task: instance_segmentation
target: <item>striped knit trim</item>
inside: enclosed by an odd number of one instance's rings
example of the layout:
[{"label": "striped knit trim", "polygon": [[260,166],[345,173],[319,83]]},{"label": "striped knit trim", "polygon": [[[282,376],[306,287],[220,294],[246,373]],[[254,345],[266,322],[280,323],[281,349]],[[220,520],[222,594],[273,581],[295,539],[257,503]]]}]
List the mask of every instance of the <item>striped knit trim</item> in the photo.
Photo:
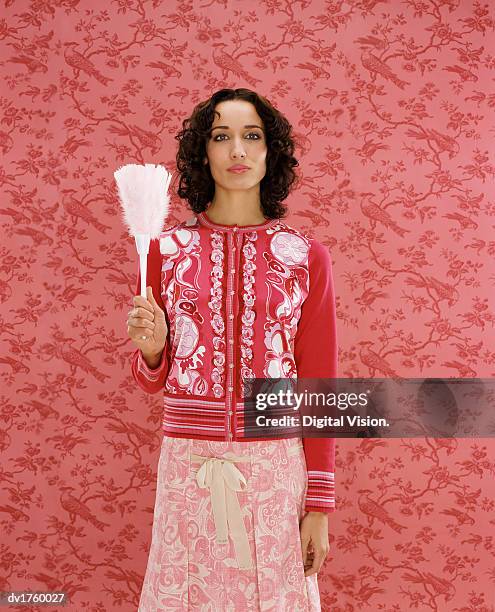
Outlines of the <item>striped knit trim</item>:
[{"label": "striped knit trim", "polygon": [[[164,409],[162,421],[162,426],[165,433],[186,433],[193,437],[198,433],[210,436],[215,439],[224,439],[226,434],[225,415],[225,400],[210,400],[187,397],[183,399],[176,396],[164,394]],[[241,420],[238,415],[236,435],[242,435],[243,429],[240,425]]]},{"label": "striped knit trim", "polygon": [[320,480],[326,482],[334,482],[334,472],[327,471],[309,470],[308,471],[308,475],[311,479],[316,480]]},{"label": "striped knit trim", "polygon": [[[212,438],[224,439],[227,432],[225,421],[225,400],[209,400],[189,397],[181,398],[174,395],[164,394],[163,398],[164,406],[162,421],[163,430],[167,433],[178,433],[189,434],[193,439],[196,433],[211,434]],[[260,436],[259,428],[252,429],[246,427],[246,419],[244,411],[244,403],[241,401],[236,408],[235,428],[233,431],[237,438],[257,438],[269,440],[274,438]],[[300,433],[299,428],[286,428],[285,433],[296,435]]]},{"label": "striped knit trim", "polygon": [[[176,425],[172,422],[167,420],[165,417],[162,422],[164,431],[168,431],[182,433],[186,433],[187,426],[182,425]],[[206,433],[217,430],[219,437],[223,437],[225,431],[225,427],[223,425],[218,427],[214,426],[202,426],[194,425],[194,431],[202,431]]]},{"label": "striped knit trim", "polygon": [[335,501],[335,497],[334,496],[328,497],[319,497],[314,495],[310,495],[309,492],[306,496],[306,502],[310,505],[312,504],[324,506],[330,505],[334,505]]},{"label": "striped knit trim", "polygon": [[308,485],[306,497],[306,507],[312,506],[322,508],[330,508],[335,506],[335,476],[334,472],[314,470],[308,470]]},{"label": "striped knit trim", "polygon": [[[204,408],[208,409],[211,407],[217,407],[225,412],[225,399],[206,399],[202,396],[194,396],[188,395],[180,397],[176,395],[164,393],[164,404],[173,408],[190,407]],[[242,400],[236,403],[239,414],[244,408],[244,401]]]}]

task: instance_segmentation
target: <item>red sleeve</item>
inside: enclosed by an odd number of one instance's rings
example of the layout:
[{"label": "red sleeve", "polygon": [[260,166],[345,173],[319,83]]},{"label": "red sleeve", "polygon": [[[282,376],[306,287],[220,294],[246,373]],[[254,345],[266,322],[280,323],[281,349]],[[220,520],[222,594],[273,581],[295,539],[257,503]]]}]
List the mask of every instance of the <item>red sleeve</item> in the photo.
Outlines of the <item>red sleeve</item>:
[{"label": "red sleeve", "polygon": [[[148,393],[153,394],[163,389],[169,365],[167,357],[167,347],[165,345],[159,365],[154,369],[150,369],[147,364],[140,349],[136,349],[132,355],[131,360],[131,368],[132,374],[139,387]],[[160,308],[165,311],[161,295],[161,279],[162,257],[159,245],[159,239],[151,239],[147,262],[147,285],[152,287],[153,295]],[[138,269],[136,290],[134,295],[140,295],[141,290],[140,283],[140,267],[138,262]]]},{"label": "red sleeve", "polygon": [[[336,316],[331,257],[327,247],[312,239],[309,254],[309,292],[303,303],[295,340],[295,358],[298,378],[336,378],[338,350],[336,327]],[[305,504],[305,511],[333,512],[335,508],[335,491],[334,478],[336,438],[303,438],[308,478],[308,486]]]}]

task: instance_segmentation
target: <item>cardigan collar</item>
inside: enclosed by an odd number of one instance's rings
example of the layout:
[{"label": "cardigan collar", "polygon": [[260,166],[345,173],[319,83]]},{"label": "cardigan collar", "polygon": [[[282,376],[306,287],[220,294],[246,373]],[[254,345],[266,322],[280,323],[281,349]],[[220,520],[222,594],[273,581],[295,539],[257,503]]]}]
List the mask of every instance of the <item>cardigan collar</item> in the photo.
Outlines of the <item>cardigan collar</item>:
[{"label": "cardigan collar", "polygon": [[276,223],[280,219],[266,219],[262,224],[246,225],[244,226],[235,224],[231,225],[227,225],[213,222],[207,215],[205,210],[197,214],[197,218],[200,224],[211,229],[230,232],[244,232],[260,230],[264,230]]}]

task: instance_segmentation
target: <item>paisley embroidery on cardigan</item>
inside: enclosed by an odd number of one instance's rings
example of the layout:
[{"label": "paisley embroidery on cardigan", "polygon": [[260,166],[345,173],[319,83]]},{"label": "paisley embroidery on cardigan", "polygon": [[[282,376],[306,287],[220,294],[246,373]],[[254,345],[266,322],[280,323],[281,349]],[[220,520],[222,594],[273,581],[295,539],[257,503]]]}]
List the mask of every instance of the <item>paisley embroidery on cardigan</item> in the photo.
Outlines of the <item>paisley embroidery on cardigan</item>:
[{"label": "paisley embroidery on cardigan", "polygon": [[204,320],[197,307],[199,291],[198,279],[201,266],[200,254],[201,250],[199,232],[183,226],[172,235],[162,237],[160,243],[162,253],[167,253],[169,257],[177,259],[172,268],[172,277],[165,290],[165,294],[170,327],[170,341],[174,349],[169,374],[165,386],[167,391],[174,393],[180,390],[196,395],[207,395],[210,386],[203,374],[203,360],[207,347],[199,343],[201,326]]},{"label": "paisley embroidery on cardigan", "polygon": [[292,266],[302,264],[308,258],[309,248],[308,242],[301,237],[286,231],[280,231],[273,236],[270,242],[270,248],[273,255],[281,262],[288,266]]},{"label": "paisley embroidery on cardigan", "polygon": [[[160,251],[168,256],[164,258],[163,271],[172,269],[172,274],[164,293],[170,320],[170,336],[175,352],[165,386],[167,392],[174,393],[180,389],[192,395],[211,395],[220,399],[225,397],[226,335],[223,307],[224,296],[225,236],[221,231],[210,232],[211,249],[210,298],[208,302],[212,339],[211,370],[203,365],[207,358],[205,345],[198,346],[202,333],[203,318],[196,309],[199,290],[197,283],[201,264],[201,250],[198,220],[195,216],[161,235]],[[266,230],[270,237],[267,250],[262,254],[267,266],[266,284],[268,289],[266,303],[266,321],[264,327],[265,363],[262,376],[273,378],[297,377],[293,350],[302,304],[309,290],[308,256],[310,240],[283,223],[278,222]],[[245,380],[257,377],[253,370],[254,324],[256,316],[256,244],[258,233],[253,231],[243,234],[242,259],[242,296],[240,317],[241,333],[239,348],[240,366],[238,372],[240,398],[245,397]]]},{"label": "paisley embroidery on cardigan", "polygon": [[[307,272],[309,251],[309,240],[297,235],[288,228],[283,228],[279,225],[269,242],[270,252],[262,253],[267,262],[268,270],[266,281],[268,288],[268,292],[264,342],[266,346],[264,376],[271,378],[297,378],[297,370],[293,353],[293,344],[302,305],[309,289],[308,283],[309,279]],[[302,277],[305,287],[301,288],[299,277]]]}]

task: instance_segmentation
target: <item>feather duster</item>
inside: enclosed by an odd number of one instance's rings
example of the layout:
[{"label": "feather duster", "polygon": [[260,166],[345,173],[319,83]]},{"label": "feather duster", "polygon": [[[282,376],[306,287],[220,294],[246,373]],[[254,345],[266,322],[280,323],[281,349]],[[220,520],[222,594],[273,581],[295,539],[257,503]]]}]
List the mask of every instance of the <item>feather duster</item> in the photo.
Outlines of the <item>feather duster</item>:
[{"label": "feather duster", "polygon": [[168,190],[172,175],[163,166],[151,164],[140,165],[134,164],[127,164],[113,173],[117,184],[124,222],[128,226],[129,234],[135,238],[135,242],[140,261],[141,296],[146,298],[147,274],[147,256],[149,252],[150,240],[158,238],[163,229],[164,223],[169,214],[169,197]]}]

